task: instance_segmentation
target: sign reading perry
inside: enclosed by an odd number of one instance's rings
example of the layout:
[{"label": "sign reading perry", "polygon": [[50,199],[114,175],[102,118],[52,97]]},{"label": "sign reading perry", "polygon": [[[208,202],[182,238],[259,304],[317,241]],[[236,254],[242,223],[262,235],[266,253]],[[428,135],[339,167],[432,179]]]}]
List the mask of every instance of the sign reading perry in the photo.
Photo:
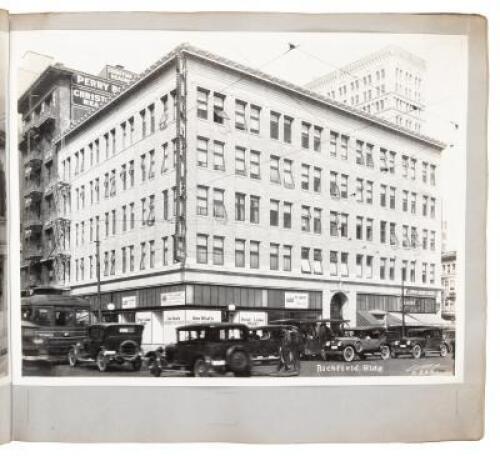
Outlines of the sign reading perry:
[{"label": "sign reading perry", "polygon": [[85,75],[79,74],[73,74],[73,84],[86,87],[97,91],[110,93],[115,94],[121,91],[121,85],[113,84],[107,81],[93,77]]},{"label": "sign reading perry", "polygon": [[121,91],[121,86],[102,79],[81,74],[74,74],[72,78],[72,86],[71,90],[72,94],[72,104],[92,108],[97,108],[108,102],[111,96],[116,94]]}]

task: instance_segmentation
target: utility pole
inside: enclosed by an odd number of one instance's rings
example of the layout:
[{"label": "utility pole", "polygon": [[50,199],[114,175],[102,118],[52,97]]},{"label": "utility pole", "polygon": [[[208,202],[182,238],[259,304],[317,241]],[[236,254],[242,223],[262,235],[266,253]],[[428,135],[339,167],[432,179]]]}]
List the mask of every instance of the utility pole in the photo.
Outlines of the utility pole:
[{"label": "utility pole", "polygon": [[405,337],[405,283],[406,269],[402,267],[401,271],[401,275],[402,279],[401,284],[401,302],[402,322],[402,331],[401,338]]},{"label": "utility pole", "polygon": [[100,254],[99,225],[97,219],[96,222],[96,241],[95,239],[96,247],[96,265],[97,287],[97,294],[98,316],[98,323],[102,323],[102,317],[101,294],[101,289],[100,266]]}]

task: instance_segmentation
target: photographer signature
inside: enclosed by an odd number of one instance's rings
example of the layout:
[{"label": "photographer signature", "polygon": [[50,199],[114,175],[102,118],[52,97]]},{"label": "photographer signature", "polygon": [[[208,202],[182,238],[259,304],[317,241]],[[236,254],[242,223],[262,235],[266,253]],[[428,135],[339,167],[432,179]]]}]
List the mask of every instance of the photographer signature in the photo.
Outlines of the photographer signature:
[{"label": "photographer signature", "polygon": [[415,364],[410,366],[406,369],[406,373],[410,375],[430,375],[444,372],[445,371],[442,366],[438,363],[429,363],[427,364]]}]

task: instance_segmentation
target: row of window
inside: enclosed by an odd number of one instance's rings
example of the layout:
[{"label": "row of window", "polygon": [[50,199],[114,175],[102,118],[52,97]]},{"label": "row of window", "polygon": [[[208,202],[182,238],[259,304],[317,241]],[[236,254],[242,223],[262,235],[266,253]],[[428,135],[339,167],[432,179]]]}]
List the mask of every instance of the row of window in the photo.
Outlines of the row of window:
[{"label": "row of window", "polygon": [[[300,121],[300,144],[303,149],[311,149],[319,153],[327,146],[330,156],[348,160],[352,139],[349,135],[343,134],[333,130],[329,130],[305,121]],[[242,100],[235,99],[235,129],[256,134],[261,134],[261,116],[262,108]],[[278,140],[291,144],[293,135],[294,118],[274,110],[269,111],[269,135],[271,139]],[[358,146],[366,144],[362,141],[356,139],[356,163],[374,167],[373,154],[374,146],[367,143],[366,148]],[[210,119],[209,110],[210,90],[198,87],[197,109],[198,117],[205,120]],[[225,96],[213,92],[213,120],[217,123],[223,123],[230,118],[224,111]],[[380,147],[380,169],[387,168],[388,172],[395,173],[394,165],[396,152]],[[198,137],[198,163],[202,166],[206,166],[208,150],[208,138]],[[435,165],[431,165],[431,175],[430,184],[435,185]],[[214,148],[220,149],[223,145],[218,141],[214,141]],[[423,162],[422,167],[428,166],[427,162]],[[403,168],[405,155],[403,153]],[[412,174],[413,179],[417,178]],[[223,155],[223,151],[218,153]]]},{"label": "row of window", "polygon": [[[202,264],[225,265],[224,236],[210,236],[206,234],[198,234],[196,244],[196,262]],[[261,247],[263,243],[253,240],[235,239],[234,248],[234,266],[240,268],[260,269]],[[289,245],[282,245],[278,243],[269,243],[269,270],[292,271],[292,257],[293,247]],[[300,267],[302,273],[319,275],[324,274],[323,263],[323,250],[301,246],[300,251]],[[329,274],[333,276],[349,277],[349,253],[329,250]],[[374,255],[355,254],[355,278],[375,279],[374,270]],[[379,257],[378,277],[382,280],[396,280],[396,258]],[[401,272],[404,278],[411,283],[416,283],[416,275],[417,261],[401,260]],[[420,270],[422,283],[435,284],[435,263],[422,262]]]}]

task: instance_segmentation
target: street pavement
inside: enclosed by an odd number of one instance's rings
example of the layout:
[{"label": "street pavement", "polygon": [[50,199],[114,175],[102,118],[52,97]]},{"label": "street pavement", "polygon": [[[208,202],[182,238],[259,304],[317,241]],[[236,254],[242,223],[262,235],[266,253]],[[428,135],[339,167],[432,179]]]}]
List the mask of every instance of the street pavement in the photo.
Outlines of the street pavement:
[{"label": "street pavement", "polygon": [[[384,361],[377,358],[355,361],[348,363],[341,361],[306,360],[301,362],[299,377],[362,376],[418,376],[441,375],[453,375],[454,365],[454,360],[450,355],[444,358],[437,356],[430,356],[416,360],[410,357],[394,359]],[[109,366],[108,371],[102,373],[98,371],[94,364],[82,365],[72,368],[64,363],[56,366],[38,365],[24,365],[23,372],[24,376],[91,377],[151,377],[149,371],[145,368],[138,372],[133,371],[129,366]],[[277,377],[288,376],[296,376],[298,373],[288,372],[278,372],[276,364],[271,366],[256,366],[253,370],[253,376],[268,376]],[[187,375],[179,372],[164,372],[161,377],[181,377]]]}]

